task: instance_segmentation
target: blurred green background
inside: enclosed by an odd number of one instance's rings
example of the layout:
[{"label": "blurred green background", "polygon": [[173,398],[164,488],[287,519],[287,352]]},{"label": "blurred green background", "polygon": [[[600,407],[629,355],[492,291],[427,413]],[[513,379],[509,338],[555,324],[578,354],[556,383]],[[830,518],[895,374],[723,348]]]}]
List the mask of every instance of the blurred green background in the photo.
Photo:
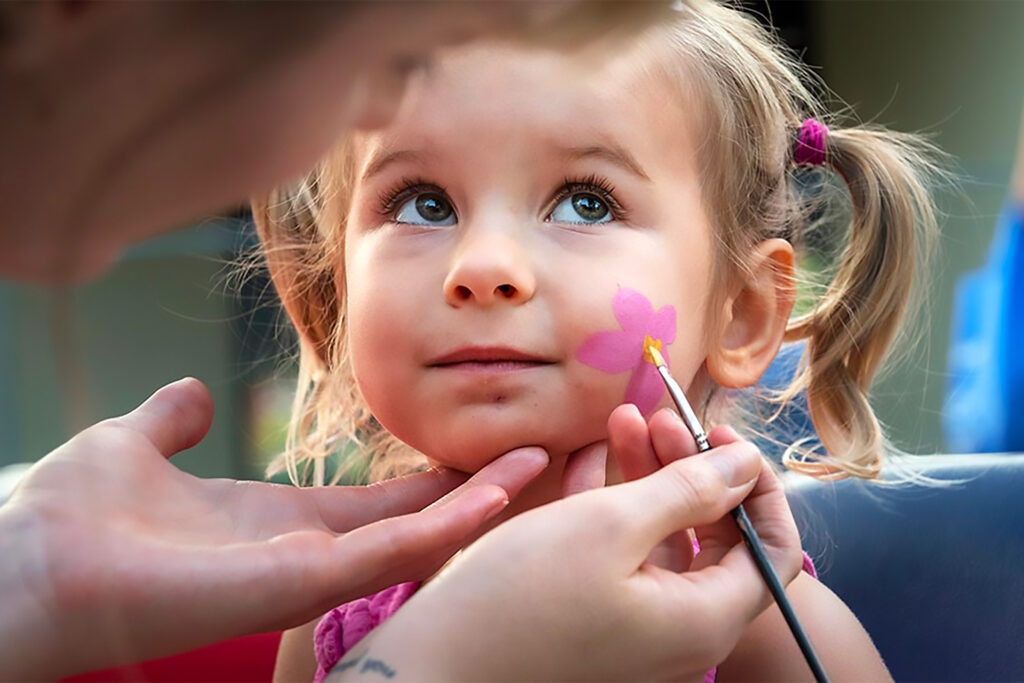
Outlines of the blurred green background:
[{"label": "blurred green background", "polygon": [[[191,374],[209,385],[218,408],[211,432],[201,445],[175,459],[182,468],[204,476],[260,477],[267,458],[281,447],[292,387],[291,342],[263,278],[255,274],[240,288],[230,265],[253,241],[244,217],[218,218],[136,247],[104,278],[69,292],[0,283],[0,465],[38,459],[87,424],[131,409],[163,383]],[[961,274],[982,264],[1011,172],[1024,93],[1024,1],[888,2],[769,3],[768,9],[787,42],[801,50],[835,92],[861,117],[903,130],[927,132],[957,160],[964,195],[944,194],[941,253],[933,277],[925,330],[904,363],[876,387],[874,404],[899,446],[914,453],[943,451],[941,419],[953,284]]]}]

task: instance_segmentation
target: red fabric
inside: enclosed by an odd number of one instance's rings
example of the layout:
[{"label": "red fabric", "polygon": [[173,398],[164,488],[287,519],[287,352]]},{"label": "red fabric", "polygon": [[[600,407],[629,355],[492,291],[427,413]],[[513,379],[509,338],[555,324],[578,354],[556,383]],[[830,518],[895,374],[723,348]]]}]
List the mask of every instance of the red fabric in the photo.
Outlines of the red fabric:
[{"label": "red fabric", "polygon": [[271,681],[281,633],[276,632],[249,636],[218,643],[181,654],[122,667],[97,671],[64,679],[68,683],[91,683],[96,682],[117,683],[133,681],[152,683],[181,683],[199,681],[210,683],[231,683]]}]

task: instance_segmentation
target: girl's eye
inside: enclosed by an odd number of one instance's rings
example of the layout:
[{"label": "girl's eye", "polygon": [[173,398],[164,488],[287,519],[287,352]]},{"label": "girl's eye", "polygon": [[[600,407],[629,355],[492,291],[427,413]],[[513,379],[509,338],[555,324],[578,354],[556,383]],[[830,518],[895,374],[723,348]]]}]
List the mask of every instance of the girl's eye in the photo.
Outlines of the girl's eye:
[{"label": "girl's eye", "polygon": [[581,192],[572,194],[559,202],[551,212],[550,219],[555,222],[572,224],[591,223],[595,224],[609,222],[613,219],[611,212],[606,202],[594,194]]},{"label": "girl's eye", "polygon": [[395,214],[395,222],[404,224],[442,226],[454,225],[456,221],[455,212],[449,201],[441,194],[429,192],[418,194],[401,204]]}]

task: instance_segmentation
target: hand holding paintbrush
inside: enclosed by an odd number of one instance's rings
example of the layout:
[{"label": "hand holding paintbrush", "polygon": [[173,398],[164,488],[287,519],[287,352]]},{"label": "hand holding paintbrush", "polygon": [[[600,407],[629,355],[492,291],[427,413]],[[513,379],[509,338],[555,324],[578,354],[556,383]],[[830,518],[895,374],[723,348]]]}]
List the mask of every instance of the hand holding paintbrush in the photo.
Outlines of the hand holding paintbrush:
[{"label": "hand holding paintbrush", "polygon": [[[743,506],[739,505],[731,512],[740,533],[795,639],[817,681],[828,681],[827,677],[822,666],[787,597],[783,586]],[[682,389],[670,374],[666,363],[659,350],[652,344],[647,344],[644,350],[644,357],[656,366],[683,421],[693,438],[699,452],[709,451],[712,447],[707,435],[690,405]]]}]

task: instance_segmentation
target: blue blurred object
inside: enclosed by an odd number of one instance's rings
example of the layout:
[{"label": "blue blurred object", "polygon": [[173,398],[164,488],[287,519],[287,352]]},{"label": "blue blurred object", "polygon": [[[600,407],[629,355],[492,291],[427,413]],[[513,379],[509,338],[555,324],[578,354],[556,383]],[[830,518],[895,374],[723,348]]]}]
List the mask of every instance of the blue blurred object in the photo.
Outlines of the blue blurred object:
[{"label": "blue blurred object", "polygon": [[1024,207],[1008,202],[1000,214],[987,262],[983,267],[964,276],[958,284],[954,295],[953,334],[949,355],[949,380],[943,419],[947,442],[952,452],[1003,452],[1024,450],[1024,397],[1024,360],[1020,356],[1020,341],[1024,336],[1024,260]]}]

